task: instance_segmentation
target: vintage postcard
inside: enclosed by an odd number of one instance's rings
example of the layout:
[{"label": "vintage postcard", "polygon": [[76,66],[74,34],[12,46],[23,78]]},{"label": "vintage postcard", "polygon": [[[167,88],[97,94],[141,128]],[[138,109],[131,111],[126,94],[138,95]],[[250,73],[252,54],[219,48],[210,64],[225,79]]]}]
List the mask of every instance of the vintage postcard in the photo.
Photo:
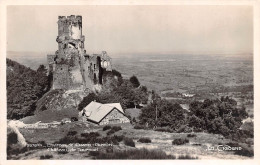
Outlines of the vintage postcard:
[{"label": "vintage postcard", "polygon": [[165,160],[173,164],[179,160],[205,161],[226,160],[252,162],[257,159],[256,118],[257,71],[258,49],[254,44],[259,42],[254,34],[259,34],[256,21],[258,10],[256,2],[223,4],[210,3],[206,4],[194,3],[188,4],[176,3],[130,3],[102,3],[98,4],[92,3],[72,4],[68,3],[48,4],[10,4],[6,1],[2,7],[5,21],[3,34],[6,38],[2,44],[5,55],[1,57],[4,75],[1,80],[5,113],[1,130],[6,132],[2,138],[6,142],[1,142],[3,160],[8,163],[12,160]]}]

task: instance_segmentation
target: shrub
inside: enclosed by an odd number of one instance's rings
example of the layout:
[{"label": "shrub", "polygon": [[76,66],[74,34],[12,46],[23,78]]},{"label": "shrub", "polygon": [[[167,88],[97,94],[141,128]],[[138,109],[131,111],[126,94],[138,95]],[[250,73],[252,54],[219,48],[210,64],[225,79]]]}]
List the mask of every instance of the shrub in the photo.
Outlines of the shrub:
[{"label": "shrub", "polygon": [[122,130],[121,126],[114,126],[110,129],[113,130],[116,132],[120,130]]},{"label": "shrub", "polygon": [[122,130],[121,126],[113,126],[107,133],[107,135],[110,135],[120,130]]},{"label": "shrub", "polygon": [[78,118],[76,117],[71,117],[71,122],[79,121],[78,120]]},{"label": "shrub", "polygon": [[180,159],[197,159],[199,158],[195,156],[195,157],[188,155],[181,155],[177,158]]},{"label": "shrub", "polygon": [[141,125],[136,125],[135,124],[134,129],[144,129],[145,127]]},{"label": "shrub", "polygon": [[177,131],[177,133],[188,133],[192,132],[192,128],[191,128],[187,125],[184,125],[180,126],[180,127]]},{"label": "shrub", "polygon": [[130,81],[132,85],[136,88],[140,86],[140,83],[138,79],[134,74],[131,78],[130,76]]},{"label": "shrub", "polygon": [[89,93],[86,97],[85,96],[81,102],[80,102],[78,106],[78,110],[80,111],[90,103],[95,100],[98,102],[100,102],[99,97],[94,93]]},{"label": "shrub", "polygon": [[10,132],[7,136],[7,142],[9,145],[12,144],[16,144],[18,142],[18,138],[16,133],[14,132]]},{"label": "shrub", "polygon": [[135,147],[135,143],[132,138],[125,137],[124,140],[124,144],[128,146]]},{"label": "shrub", "polygon": [[97,132],[91,132],[89,133],[81,133],[81,136],[87,138],[94,137],[94,138],[99,136],[101,135]]},{"label": "shrub", "polygon": [[37,142],[43,146],[47,146],[46,142],[42,140]]},{"label": "shrub", "polygon": [[107,125],[103,127],[103,131],[105,131],[111,129],[111,126]]},{"label": "shrub", "polygon": [[128,150],[118,151],[114,151],[113,153],[109,153],[99,152],[99,154],[94,158],[99,159],[176,159],[176,157],[171,155],[167,155],[165,152],[158,150],[148,150],[143,148],[141,149]]},{"label": "shrub", "polygon": [[53,158],[53,156],[48,154],[46,155],[42,155],[41,154],[40,159],[49,159]]},{"label": "shrub", "polygon": [[188,139],[177,138],[179,139],[174,139],[172,142],[173,145],[182,145],[190,142],[189,141]]},{"label": "shrub", "polygon": [[67,136],[69,135],[66,136],[62,138],[57,142],[54,143],[63,144],[75,143],[79,141],[79,139],[75,136],[69,136],[71,135]]},{"label": "shrub", "polygon": [[197,135],[195,134],[188,134],[187,136],[188,138],[197,137]]},{"label": "shrub", "polygon": [[66,134],[69,136],[73,136],[77,134],[77,131],[70,131]]},{"label": "shrub", "polygon": [[108,131],[107,134],[107,135],[111,135],[111,134],[115,133],[115,130],[112,130],[112,129]]},{"label": "shrub", "polygon": [[141,138],[137,141],[139,142],[144,143],[151,143],[151,139],[149,138]]},{"label": "shrub", "polygon": [[113,138],[114,138],[119,142],[121,142],[125,137],[126,136],[120,135],[121,136],[114,135]]}]

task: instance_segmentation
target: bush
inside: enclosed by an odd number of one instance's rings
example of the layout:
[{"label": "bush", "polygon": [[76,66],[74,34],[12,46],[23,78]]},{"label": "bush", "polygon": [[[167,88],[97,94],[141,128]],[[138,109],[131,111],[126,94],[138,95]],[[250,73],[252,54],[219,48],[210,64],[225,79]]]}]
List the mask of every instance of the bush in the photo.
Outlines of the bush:
[{"label": "bush", "polygon": [[116,132],[120,130],[122,130],[121,126],[114,126],[110,129],[113,130]]},{"label": "bush", "polygon": [[174,139],[172,142],[173,145],[182,145],[190,142],[189,141],[188,139],[177,138],[179,139]]},{"label": "bush", "polygon": [[48,155],[42,155],[41,154],[40,159],[49,159],[53,158],[53,156],[51,155],[46,154]]},{"label": "bush", "polygon": [[111,130],[108,131],[107,134],[108,135],[114,134],[115,132],[115,131],[111,129]]},{"label": "bush", "polygon": [[66,134],[69,136],[73,136],[77,134],[77,131],[70,131]]},{"label": "bush", "polygon": [[140,86],[140,83],[138,79],[134,74],[131,78],[130,76],[130,81],[134,88],[135,87],[136,88]]},{"label": "bush", "polygon": [[177,158],[180,159],[198,159],[198,157],[194,157],[189,155],[181,155]]},{"label": "bush", "polygon": [[177,131],[177,133],[188,133],[192,132],[192,128],[191,128],[187,125],[184,125],[180,126],[180,127]]},{"label": "bush", "polygon": [[113,126],[107,133],[107,135],[109,135],[113,134],[118,131],[123,129],[120,127],[122,126]]},{"label": "bush", "polygon": [[95,138],[101,135],[97,132],[91,132],[89,133],[81,133],[81,136],[87,138],[94,137]]},{"label": "bush", "polygon": [[125,137],[126,136],[120,135],[121,136],[114,135],[113,138],[114,138],[119,142],[121,142]]},{"label": "bush", "polygon": [[111,129],[111,126],[107,125],[103,127],[103,131],[105,131]]},{"label": "bush", "polygon": [[109,153],[99,152],[99,154],[94,158],[99,159],[176,159],[176,157],[171,155],[167,155],[165,152],[158,150],[148,150],[143,148],[141,149],[128,150],[120,151],[114,151],[113,153]]},{"label": "bush", "polygon": [[9,145],[12,144],[16,144],[18,142],[18,138],[16,133],[14,132],[10,132],[7,136],[7,142]]},{"label": "bush", "polygon": [[188,134],[187,136],[188,138],[197,137],[197,135],[195,134]]},{"label": "bush", "polygon": [[145,127],[141,125],[136,125],[135,124],[134,129],[144,129]]},{"label": "bush", "polygon": [[86,97],[85,96],[81,102],[80,102],[78,106],[78,110],[80,111],[84,108],[90,103],[95,100],[98,102],[100,102],[99,97],[94,93],[89,93]]},{"label": "bush", "polygon": [[149,138],[141,138],[137,141],[139,142],[144,143],[151,143],[151,139]]},{"label": "bush", "polygon": [[78,118],[76,117],[71,117],[71,122],[79,121],[78,120]]},{"label": "bush", "polygon": [[132,138],[125,137],[124,140],[124,144],[128,146],[135,147],[135,143]]}]

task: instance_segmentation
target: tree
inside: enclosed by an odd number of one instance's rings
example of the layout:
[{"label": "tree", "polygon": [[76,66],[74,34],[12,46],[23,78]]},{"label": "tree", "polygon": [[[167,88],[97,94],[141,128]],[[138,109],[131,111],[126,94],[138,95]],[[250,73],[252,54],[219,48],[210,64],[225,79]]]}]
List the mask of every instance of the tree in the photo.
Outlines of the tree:
[{"label": "tree", "polygon": [[[169,127],[175,130],[179,129],[181,125],[185,124],[185,117],[183,111],[183,110],[179,104],[175,104],[170,102],[166,100],[158,100],[150,104],[146,107],[142,108],[142,111],[140,116],[139,117],[141,124],[143,124],[148,123],[150,126],[155,127],[153,126],[165,127]],[[157,121],[155,120],[156,118],[156,107],[157,109]]]},{"label": "tree", "polygon": [[221,99],[211,100],[207,99],[203,102],[195,101],[190,104],[190,116],[188,120],[189,126],[193,128],[193,129],[202,130],[212,133],[219,134],[221,134],[227,137],[228,135],[228,137],[232,134],[236,134],[238,131],[242,123],[242,120],[248,116],[247,112],[246,112],[244,107],[240,108],[236,108],[236,101],[228,97],[221,97]]},{"label": "tree", "polygon": [[138,79],[134,74],[131,78],[130,76],[130,79],[129,79],[131,83],[133,86],[134,87],[136,88],[140,86],[140,83]]},{"label": "tree", "polygon": [[7,117],[13,119],[19,119],[26,116],[33,114],[36,108],[36,102],[49,90],[48,86],[49,82],[47,75],[47,70],[44,65],[40,65],[36,71],[22,65],[14,61],[7,59],[7,113]]},{"label": "tree", "polygon": [[98,96],[94,93],[91,93],[89,94],[85,97],[83,99],[79,104],[78,106],[78,110],[80,111],[84,108],[90,103],[93,101],[95,101],[99,102],[100,100]]}]

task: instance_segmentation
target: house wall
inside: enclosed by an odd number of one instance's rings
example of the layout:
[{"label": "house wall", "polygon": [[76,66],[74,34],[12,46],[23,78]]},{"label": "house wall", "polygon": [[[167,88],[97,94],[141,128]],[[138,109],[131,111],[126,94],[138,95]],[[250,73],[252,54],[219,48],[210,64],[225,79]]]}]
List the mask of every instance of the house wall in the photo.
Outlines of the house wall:
[{"label": "house wall", "polygon": [[113,109],[112,112],[111,112],[98,124],[101,125],[111,124],[126,123],[130,123],[130,120],[124,115],[117,110],[115,109]]}]

